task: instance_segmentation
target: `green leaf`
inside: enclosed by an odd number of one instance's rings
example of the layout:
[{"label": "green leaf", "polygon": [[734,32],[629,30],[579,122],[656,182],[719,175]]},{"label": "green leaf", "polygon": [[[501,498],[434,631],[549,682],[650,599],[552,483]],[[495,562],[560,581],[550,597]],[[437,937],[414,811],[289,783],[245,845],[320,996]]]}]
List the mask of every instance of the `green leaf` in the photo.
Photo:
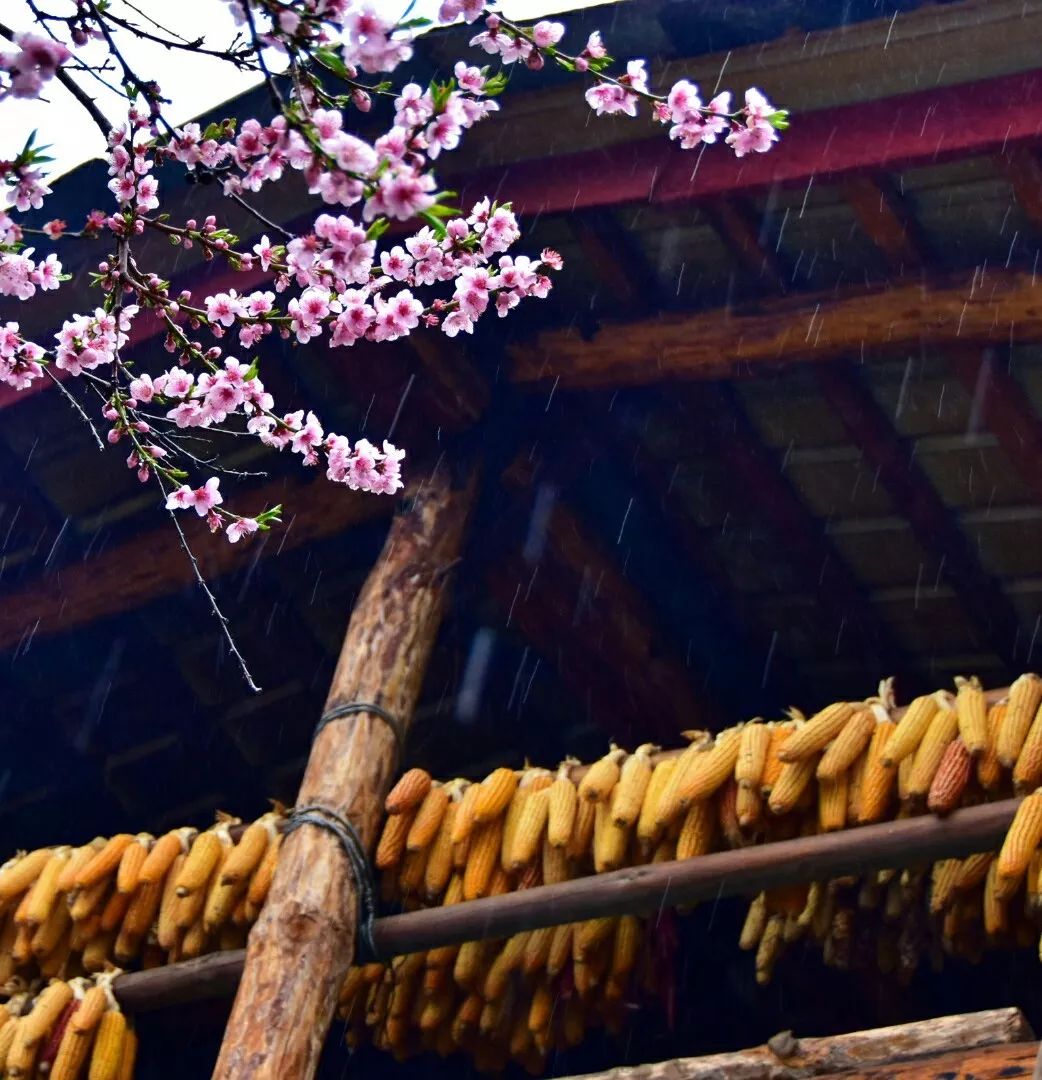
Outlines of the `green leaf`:
[{"label": "green leaf", "polygon": [[259,357],[255,357],[244,378],[248,381],[256,378],[259,371]]},{"label": "green leaf", "polygon": [[767,117],[767,122],[778,131],[785,131],[789,129],[790,125],[790,111],[785,109],[776,111]]},{"label": "green leaf", "polygon": [[425,210],[420,213],[419,217],[427,222],[439,240],[443,239],[447,233],[445,226],[432,210]]},{"label": "green leaf", "polygon": [[378,217],[372,223],[367,230],[366,235],[366,240],[377,240],[385,233],[390,226],[390,221],[384,217]]},{"label": "green leaf", "polygon": [[314,50],[313,55],[318,62],[332,72],[342,78],[349,78],[349,72],[340,54],[329,46],[324,46]]},{"label": "green leaf", "polygon": [[396,30],[407,30],[424,28],[433,25],[432,20],[424,17],[416,17],[406,21],[396,24]]}]

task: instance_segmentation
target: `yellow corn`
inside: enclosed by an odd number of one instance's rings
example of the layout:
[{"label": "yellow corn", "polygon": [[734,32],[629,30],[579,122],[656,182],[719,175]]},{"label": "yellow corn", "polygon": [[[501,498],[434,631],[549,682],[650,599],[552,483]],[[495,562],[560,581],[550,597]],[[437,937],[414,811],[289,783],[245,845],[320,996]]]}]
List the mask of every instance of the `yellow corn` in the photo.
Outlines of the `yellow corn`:
[{"label": "yellow corn", "polygon": [[374,858],[374,864],[377,869],[388,870],[398,865],[405,851],[407,838],[411,828],[413,816],[410,812],[389,816],[386,820]]},{"label": "yellow corn", "polygon": [[162,892],[157,922],[157,941],[164,950],[172,950],[176,945],[180,935],[175,919],[177,901],[176,888],[177,877],[186,857],[185,852],[176,856],[162,885]]},{"label": "yellow corn", "polygon": [[671,776],[677,764],[676,757],[662,760],[655,765],[645,795],[637,823],[637,838],[646,849],[656,842],[659,831],[656,820],[657,806],[668,785]]},{"label": "yellow corn", "polygon": [[772,788],[768,804],[772,813],[779,816],[793,809],[808,787],[814,775],[818,759],[814,756],[799,759],[785,764]]},{"label": "yellow corn", "polygon": [[757,948],[766,925],[767,915],[766,894],[761,891],[750,903],[743,925],[739,939],[739,948],[744,951],[751,951]]},{"label": "yellow corn", "polygon": [[88,942],[82,953],[82,962],[85,972],[94,973],[103,971],[110,960],[116,935],[114,932],[104,933],[99,931]]},{"label": "yellow corn", "polygon": [[65,936],[71,922],[71,915],[67,905],[59,901],[54,904],[47,919],[37,927],[32,937],[31,946],[32,953],[39,960],[51,954]]},{"label": "yellow corn", "polygon": [[627,976],[635,967],[643,935],[640,919],[633,915],[624,915],[619,918],[616,928],[610,970],[613,977]]},{"label": "yellow corn", "polygon": [[521,966],[523,971],[526,975],[533,975],[541,971],[546,967],[555,931],[555,927],[546,927],[531,931],[526,942]]},{"label": "yellow corn", "polygon": [[[519,811],[516,824],[510,831],[506,865],[507,869],[516,872],[533,862],[541,850],[543,836],[547,826],[551,788],[529,791]],[[508,843],[508,830],[504,826],[504,843]]]},{"label": "yellow corn", "polygon": [[483,780],[479,787],[479,792],[474,801],[473,812],[475,825],[487,824],[501,816],[506,810],[511,801],[519,783],[519,776],[515,771],[504,767],[496,769]]},{"label": "yellow corn", "polygon": [[616,870],[625,865],[630,831],[627,827],[618,825],[613,821],[610,806],[605,802],[596,802],[593,842],[594,866],[596,873],[602,873]]},{"label": "yellow corn", "polygon": [[1019,880],[1027,870],[1032,856],[1042,841],[1042,790],[1037,790],[1024,798],[1018,806],[1013,820],[1007,833],[997,861],[997,875],[1002,878]]},{"label": "yellow corn", "polygon": [[818,790],[818,819],[820,832],[828,832],[843,829],[846,825],[849,773],[844,772],[834,779],[819,779]]},{"label": "yellow corn", "polygon": [[130,897],[119,893],[113,890],[109,895],[106,903],[101,911],[100,929],[105,932],[116,929],[122,922],[123,918],[130,903]]},{"label": "yellow corn", "polygon": [[108,993],[103,979],[99,984],[91,987],[85,993],[78,1007],[72,1015],[68,1024],[69,1029],[80,1035],[87,1035],[95,1030],[108,1006]]},{"label": "yellow corn", "polygon": [[783,936],[785,917],[781,915],[772,915],[768,919],[762,935],[758,943],[755,965],[755,977],[758,985],[765,985],[770,982],[774,967],[783,944]]},{"label": "yellow corn", "polygon": [[404,897],[418,896],[424,882],[426,869],[430,853],[430,847],[426,847],[417,851],[407,852],[398,867],[397,882],[398,888]]},{"label": "yellow corn", "polygon": [[793,721],[773,722],[769,725],[771,736],[768,746],[760,785],[762,794],[769,794],[777,780],[783,767],[783,763],[778,755],[781,748],[786,742],[796,727]]},{"label": "yellow corn", "polygon": [[581,921],[577,924],[573,938],[573,959],[581,961],[588,960],[599,945],[607,940],[614,931],[617,923],[617,916],[602,916]]},{"label": "yellow corn", "polygon": [[738,756],[735,765],[734,776],[740,787],[760,789],[769,746],[771,741],[771,729],[760,717],[743,725],[741,731]]},{"label": "yellow corn", "polygon": [[733,773],[737,759],[741,738],[741,728],[735,727],[721,732],[710,747],[702,753],[689,758],[683,771],[674,772],[675,779],[679,775],[677,793],[681,810],[685,810],[694,802],[711,798]]},{"label": "yellow corn", "polygon": [[6,1068],[7,1060],[15,1038],[19,1030],[20,1023],[17,1017],[11,1017],[0,1029],[0,1075],[6,1075]]},{"label": "yellow corn", "polygon": [[162,898],[163,886],[159,883],[142,883],[132,898],[121,925],[117,945],[117,951],[126,956],[132,956],[136,953],[156,918]]},{"label": "yellow corn", "polygon": [[985,932],[990,936],[998,935],[1008,929],[1008,915],[1006,899],[999,887],[999,865],[997,861],[991,863],[986,874],[983,898],[983,915]]},{"label": "yellow corn", "polygon": [[196,837],[178,875],[176,889],[178,897],[187,897],[206,888],[213,873],[221,859],[225,845],[216,830],[209,830]]},{"label": "yellow corn", "polygon": [[19,1041],[28,1047],[35,1047],[45,1038],[73,998],[73,990],[68,983],[53,980],[38,996],[21,1029]]},{"label": "yellow corn", "polygon": [[[63,1032],[53,1064],[48,1075],[50,1080],[79,1080],[86,1065],[93,1042],[93,1030],[82,1032],[74,1029],[71,1020]],[[82,1010],[82,1004],[73,1015],[74,1019]]]},{"label": "yellow corn", "polygon": [[700,800],[691,804],[687,811],[676,842],[676,859],[681,860],[708,854],[713,850],[716,827],[716,817],[712,801]]},{"label": "yellow corn", "polygon": [[529,933],[525,931],[513,935],[508,939],[500,950],[488,971],[483,986],[483,995],[486,1002],[496,1001],[504,994],[509,978],[521,965]]},{"label": "yellow corn", "polygon": [[230,885],[247,881],[262,860],[275,830],[274,815],[266,814],[249,825],[242,834],[237,843],[223,863],[221,870],[221,884]]},{"label": "yellow corn", "polygon": [[984,753],[988,745],[987,728],[987,709],[983,689],[980,682],[976,677],[966,678],[959,676],[955,680],[957,690],[956,707],[960,734],[969,754],[975,758]]},{"label": "yellow corn", "polygon": [[576,787],[569,775],[570,767],[575,763],[569,758],[559,768],[556,778],[549,789],[548,802],[547,834],[549,842],[553,847],[563,848],[568,842],[573,830],[577,809],[578,797]]},{"label": "yellow corn", "polygon": [[39,1040],[32,1043],[27,1042],[23,1036],[30,1021],[30,1016],[25,1016],[18,1019],[17,1026],[7,1057],[5,1065],[6,1071],[4,1075],[12,1080],[21,1080],[34,1074],[39,1045]]},{"label": "yellow corn", "polygon": [[435,783],[430,787],[413,820],[406,839],[406,852],[417,852],[427,848],[433,841],[439,829],[449,802],[449,795],[443,784]]},{"label": "yellow corn", "polygon": [[0,872],[0,903],[10,901],[21,894],[32,885],[52,857],[52,848],[42,848],[12,860]]},{"label": "yellow corn", "polygon": [[465,900],[472,900],[487,895],[493,871],[499,860],[503,828],[502,821],[497,818],[479,826],[475,829],[470,842],[470,848],[463,878],[463,892]]},{"label": "yellow corn", "polygon": [[118,1080],[125,1046],[127,1031],[126,1017],[117,1009],[110,1009],[102,1017],[98,1027],[89,1067],[88,1080]]},{"label": "yellow corn", "polygon": [[605,802],[610,798],[621,776],[620,763],[625,756],[625,752],[612,744],[609,752],[587,769],[578,786],[578,799],[594,802]]},{"label": "yellow corn", "polygon": [[463,789],[459,805],[453,824],[451,835],[451,841],[454,847],[466,844],[469,840],[474,827],[474,806],[481,792],[481,785],[468,783]]},{"label": "yellow corn", "polygon": [[735,812],[738,824],[741,828],[746,829],[752,828],[760,820],[762,801],[762,796],[758,787],[739,786],[735,802]]},{"label": "yellow corn", "polygon": [[876,714],[871,707],[857,709],[852,713],[835,739],[828,745],[817,766],[816,775],[820,781],[835,781],[853,765],[868,745],[877,722]]},{"label": "yellow corn", "polygon": [[898,722],[897,726],[884,752],[883,763],[889,766],[897,765],[916,751],[922,741],[931,722],[945,699],[941,693],[920,696],[911,702]]},{"label": "yellow corn", "polygon": [[547,959],[546,966],[547,976],[551,979],[556,978],[564,968],[572,954],[572,941],[576,924],[563,924],[554,928],[554,933]]},{"label": "yellow corn", "polygon": [[961,869],[961,859],[945,859],[937,861],[933,865],[931,881],[930,910],[932,914],[939,914],[947,910],[954,896]]},{"label": "yellow corn", "polygon": [[448,885],[453,873],[453,854],[451,837],[454,824],[460,805],[459,801],[451,801],[447,807],[438,832],[430,848],[430,853],[424,870],[424,891],[428,901],[435,901],[444,891]]},{"label": "yellow corn", "polygon": [[432,778],[424,769],[412,768],[402,775],[385,798],[385,811],[392,816],[411,812],[419,808],[432,786]]},{"label": "yellow corn", "polygon": [[807,758],[822,750],[839,735],[857,707],[849,702],[837,702],[820,711],[795,730],[778,750],[778,758],[786,764]]},{"label": "yellow corn", "polygon": [[926,796],[948,745],[958,734],[958,719],[956,711],[948,701],[939,707],[931,721],[916,751],[908,782],[908,795],[912,798],[920,798]]},{"label": "yellow corn", "polygon": [[577,805],[577,810],[572,834],[564,850],[569,858],[574,859],[584,858],[590,851],[595,823],[595,804],[587,800],[580,800]]},{"label": "yellow corn", "polygon": [[75,880],[75,887],[80,890],[89,888],[115,872],[127,847],[135,841],[131,834],[117,834],[107,840],[104,846],[79,872]]},{"label": "yellow corn", "polygon": [[187,852],[194,837],[196,830],[188,828],[181,828],[168,832],[157,840],[148,853],[138,875],[140,883],[162,884],[177,856]]},{"label": "yellow corn", "polygon": [[30,927],[41,926],[48,918],[58,901],[58,885],[59,879],[71,855],[71,848],[63,847],[54,850],[32,887],[27,903],[23,921]]},{"label": "yellow corn", "polygon": [[567,851],[562,847],[554,847],[550,845],[548,839],[544,838],[542,853],[542,876],[544,884],[556,884],[570,879],[570,874]]},{"label": "yellow corn", "polygon": [[66,862],[58,880],[58,893],[69,893],[73,891],[76,876],[79,872],[100,848],[105,843],[101,837],[90,843],[76,848]]},{"label": "yellow corn", "polygon": [[1042,708],[1040,708],[1031,724],[1016,760],[1013,771],[1014,788],[1018,793],[1033,790],[1042,780]]},{"label": "yellow corn", "polygon": [[977,780],[985,791],[992,791],[998,787],[1002,780],[1003,768],[999,755],[998,742],[1008,709],[1008,700],[1003,700],[992,705],[988,712],[987,722],[988,726],[988,747],[976,763]]},{"label": "yellow corn", "polygon": [[119,893],[128,895],[134,892],[140,879],[140,873],[148,854],[153,838],[147,834],[139,834],[125,849],[118,865],[116,876],[116,888]]},{"label": "yellow corn", "polygon": [[891,719],[877,721],[865,757],[865,765],[858,794],[857,823],[864,824],[878,822],[884,817],[897,775],[897,768],[884,764],[886,749],[896,730],[896,725]]},{"label": "yellow corn", "polygon": [[120,1066],[116,1080],[133,1080],[138,1048],[138,1038],[134,1029],[128,1026],[124,1034]]},{"label": "yellow corn", "polygon": [[956,890],[961,892],[973,889],[984,881],[989,867],[995,859],[995,855],[989,852],[971,855],[962,860],[958,875],[955,884]]},{"label": "yellow corn", "polygon": [[540,982],[535,986],[527,1018],[528,1030],[533,1034],[545,1031],[549,1026],[553,1014],[556,997],[548,983]]},{"label": "yellow corn", "polygon": [[997,736],[997,752],[1000,763],[1007,768],[1014,768],[1026,737],[1042,704],[1042,679],[1032,673],[1025,673],[1018,677],[1010,686],[1007,709]]}]

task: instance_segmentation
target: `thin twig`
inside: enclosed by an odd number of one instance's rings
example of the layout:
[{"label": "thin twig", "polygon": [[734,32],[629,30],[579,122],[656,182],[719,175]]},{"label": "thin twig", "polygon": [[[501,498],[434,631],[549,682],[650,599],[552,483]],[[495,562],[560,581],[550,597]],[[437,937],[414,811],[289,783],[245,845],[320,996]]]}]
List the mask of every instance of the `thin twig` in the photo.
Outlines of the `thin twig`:
[{"label": "thin twig", "polygon": [[104,451],[106,447],[94,423],[74,396],[54,374],[49,367],[44,367],[44,372],[67,399],[80,416],[91,432],[99,450]]},{"label": "thin twig", "polygon": [[255,218],[267,227],[276,232],[286,239],[293,239],[294,234],[266,217],[252,206],[236,192],[233,191],[228,193],[233,200],[241,206]]}]

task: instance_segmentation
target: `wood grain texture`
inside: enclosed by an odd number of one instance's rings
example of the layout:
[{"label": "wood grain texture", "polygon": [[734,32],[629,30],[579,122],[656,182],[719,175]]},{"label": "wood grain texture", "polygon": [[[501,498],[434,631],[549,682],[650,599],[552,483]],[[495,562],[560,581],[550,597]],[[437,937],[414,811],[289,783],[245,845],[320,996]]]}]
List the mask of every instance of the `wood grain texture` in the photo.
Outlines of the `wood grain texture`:
[{"label": "wood grain texture", "polygon": [[[904,1064],[898,1074],[908,1077],[912,1068],[940,1069],[937,1055],[943,1055],[945,1065],[954,1055],[960,1062],[982,1048],[993,1048],[996,1063],[1008,1054],[1018,1061],[1027,1047],[1016,1046],[1034,1038],[1030,1026],[1018,1008],[1006,1008],[951,1016],[822,1038],[794,1039],[787,1033],[771,1040],[767,1045],[730,1053],[617,1068],[605,1072],[572,1077],[567,1080],[726,1080],[800,1080],[810,1076],[859,1075],[898,1075],[893,1066],[927,1058],[916,1065]],[[933,1077],[936,1073],[927,1071],[921,1075]]]},{"label": "wood grain texture", "polygon": [[[222,1080],[307,1080],[314,1075],[341,983],[355,953],[356,891],[345,856],[333,834],[307,825],[286,836],[269,899],[249,938],[244,972],[213,1076]],[[353,611],[325,708],[356,701],[374,702],[409,724],[440,621],[449,569],[458,556],[474,492],[474,481],[458,488],[441,469],[417,495],[392,526],[380,558],[370,574]],[[369,713],[325,726],[314,743],[296,804],[323,804],[352,821],[368,850],[372,850],[382,818],[382,803],[395,774],[396,742],[385,722]]]},{"label": "wood grain texture", "polygon": [[892,350],[929,344],[1004,344],[1042,338],[1042,284],[1030,273],[989,270],[985,275],[778,299],[744,307],[688,314],[669,314],[643,320],[606,324],[588,341],[575,329],[546,331],[532,344],[511,346],[512,378],[521,383],[558,379],[561,386],[605,386],[651,384],[669,380],[719,378],[785,362],[827,361],[843,355],[861,356],[864,350]]},{"label": "wood grain texture", "polygon": [[903,1080],[1012,1080],[1019,1077],[1031,1077],[1035,1075],[1035,1065],[1039,1051],[1039,1043],[1029,1042],[1006,1046],[1000,1045],[969,1051],[961,1050],[907,1063],[896,1067],[890,1064],[824,1074],[825,1080],[895,1080],[899,1077]]}]

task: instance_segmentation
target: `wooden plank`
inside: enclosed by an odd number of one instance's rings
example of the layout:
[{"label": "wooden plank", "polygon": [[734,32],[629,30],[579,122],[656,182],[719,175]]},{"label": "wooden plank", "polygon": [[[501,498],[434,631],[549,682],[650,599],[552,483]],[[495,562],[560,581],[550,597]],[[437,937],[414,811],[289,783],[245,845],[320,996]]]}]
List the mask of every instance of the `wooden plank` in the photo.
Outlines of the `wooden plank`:
[{"label": "wooden plank", "polygon": [[851,367],[830,364],[817,370],[819,383],[826,398],[847,429],[853,442],[862,450],[869,465],[874,468],[902,516],[908,520],[921,547],[938,555],[945,577],[963,603],[968,615],[978,630],[979,636],[1005,663],[1014,664],[1021,622],[1010,600],[983,567],[971,543],[886,414]]},{"label": "wooden plank", "polygon": [[1001,1045],[969,1051],[961,1050],[906,1064],[897,1071],[892,1066],[885,1064],[872,1067],[825,1074],[826,1078],[837,1080],[894,1080],[898,1075],[903,1080],[1013,1080],[1013,1078],[1037,1076],[1036,1064],[1039,1054],[1039,1044],[1035,1042]]},{"label": "wooden plank", "polygon": [[734,1052],[614,1068],[604,1072],[568,1077],[563,1080],[720,1080],[801,1080],[806,1077],[849,1073],[843,1071],[896,1065],[927,1058],[921,1065],[933,1064],[938,1055],[964,1054],[995,1046],[998,1055],[1012,1051],[1015,1057],[1024,1048],[1010,1045],[1029,1042],[1035,1036],[1019,1008],[1006,1008],[942,1017],[821,1038],[796,1039],[789,1033],[780,1034],[763,1046]]},{"label": "wooden plank", "polygon": [[635,202],[663,205],[757,193],[776,185],[799,187],[869,170],[898,170],[955,158],[1005,151],[1042,137],[1042,82],[1034,71],[799,114],[779,146],[765,155],[754,154],[737,161],[728,153],[684,154],[662,137],[515,164],[505,172],[499,167],[474,171],[465,180],[462,202],[492,190],[525,215],[564,213]]},{"label": "wooden plank", "polygon": [[723,198],[713,202],[709,208],[708,215],[716,231],[749,272],[766,286],[777,292],[785,292],[785,276],[778,254],[763,242],[762,225],[749,201],[736,198]]},{"label": "wooden plank", "polygon": [[[0,650],[15,646],[28,634],[41,637],[66,632],[192,586],[196,580],[173,526],[167,523],[101,553],[86,561],[73,563],[35,579],[6,594],[0,608]],[[232,545],[222,536],[212,536],[203,522],[190,515],[181,520],[204,575],[209,581],[247,565],[258,558],[264,559],[393,513],[395,501],[382,496],[353,492],[320,478],[307,483],[283,479],[250,491],[242,491],[235,508],[245,514],[281,502],[287,507],[283,525],[251,542]]]},{"label": "wooden plank", "polygon": [[789,362],[827,361],[846,354],[861,356],[874,350],[895,351],[924,345],[1008,344],[1042,340],[1042,283],[1031,273],[990,270],[967,277],[807,295],[697,313],[670,313],[647,319],[604,324],[589,341],[573,328],[543,332],[534,343],[509,347],[513,380],[522,383],[556,379],[563,386],[645,385],[669,380],[723,378]]},{"label": "wooden plank", "polygon": [[892,268],[899,272],[921,268],[925,260],[925,242],[906,204],[897,191],[890,177],[885,174],[876,173],[852,176],[843,181],[841,188],[844,197],[853,209],[862,228],[875,245],[885,253]]},{"label": "wooden plank", "polygon": [[[259,919],[251,930],[243,974],[214,1073],[215,1080],[309,1080],[315,1073],[342,981],[356,954],[358,886],[336,834],[308,824],[285,836],[271,892]],[[442,466],[394,522],[383,551],[355,604],[324,711],[355,703],[372,703],[388,711],[407,731],[440,623],[449,571],[459,556],[476,486],[473,477],[457,485]],[[398,744],[390,724],[371,712],[327,724],[316,737],[295,805],[321,806],[352,823],[366,851],[373,850],[383,815],[383,801],[397,770]]]}]

